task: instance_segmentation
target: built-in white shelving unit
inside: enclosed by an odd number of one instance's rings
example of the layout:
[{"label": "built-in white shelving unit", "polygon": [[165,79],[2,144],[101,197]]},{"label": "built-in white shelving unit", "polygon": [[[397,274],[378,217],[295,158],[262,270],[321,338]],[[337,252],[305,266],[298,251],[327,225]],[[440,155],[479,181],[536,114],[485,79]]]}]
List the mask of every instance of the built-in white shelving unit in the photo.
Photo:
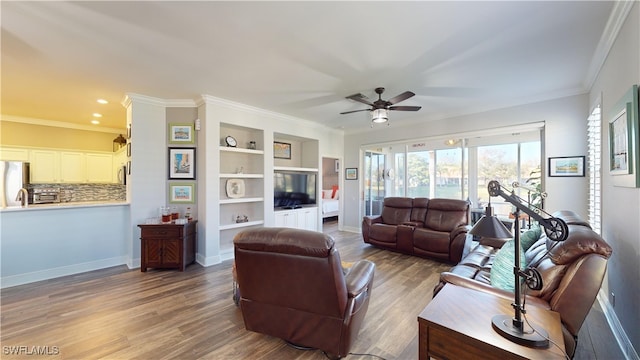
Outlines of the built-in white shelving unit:
[{"label": "built-in white shelving unit", "polygon": [[[264,183],[265,172],[264,145],[264,130],[231,124],[220,123],[220,130],[221,141],[219,149],[220,157],[219,174],[220,182],[219,211],[220,221],[219,225],[220,237],[220,245],[222,249],[229,249],[233,247],[232,241],[235,234],[243,229],[254,226],[261,226],[265,224]],[[228,194],[227,185],[230,181],[241,186],[241,194]],[[237,147],[225,146],[225,136],[233,136],[237,142]],[[255,145],[255,149],[249,147],[250,142]],[[245,222],[237,222],[243,220],[245,216],[249,219]]]},{"label": "built-in white shelving unit", "polygon": [[[284,159],[278,158],[274,159],[274,165],[273,169],[274,173],[283,172],[296,172],[312,174],[316,174],[316,203],[320,201],[321,193],[319,186],[318,178],[320,161],[319,154],[319,140],[306,138],[288,134],[278,133],[274,133],[274,141],[291,144],[291,155],[289,159]],[[275,226],[287,227],[318,231],[319,229],[318,223],[319,219],[318,210],[317,206],[311,205],[301,205],[304,207],[297,209],[284,209],[280,208],[276,209],[274,214]]]}]

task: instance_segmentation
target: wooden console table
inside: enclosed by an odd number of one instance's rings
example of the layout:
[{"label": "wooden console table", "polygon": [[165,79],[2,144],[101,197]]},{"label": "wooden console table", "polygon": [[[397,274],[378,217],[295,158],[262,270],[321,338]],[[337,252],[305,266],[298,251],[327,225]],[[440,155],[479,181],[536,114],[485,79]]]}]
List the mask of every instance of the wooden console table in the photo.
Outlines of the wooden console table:
[{"label": "wooden console table", "polygon": [[503,299],[490,294],[453,285],[447,284],[427,306],[418,317],[419,333],[419,360],[426,360],[430,357],[444,359],[494,359],[498,360],[513,359],[564,359],[564,342],[562,333],[560,315],[556,312],[532,306],[526,306],[526,316],[531,323],[542,327],[548,332],[551,340],[560,346],[562,351],[550,342],[548,349],[538,349],[519,345],[503,337],[492,328],[491,320],[494,315],[503,314],[513,314],[512,300]]},{"label": "wooden console table", "polygon": [[141,271],[146,272],[148,268],[175,268],[184,271],[187,265],[195,262],[196,242],[196,226],[197,220],[191,221],[186,224],[152,224],[138,225],[141,229]]}]

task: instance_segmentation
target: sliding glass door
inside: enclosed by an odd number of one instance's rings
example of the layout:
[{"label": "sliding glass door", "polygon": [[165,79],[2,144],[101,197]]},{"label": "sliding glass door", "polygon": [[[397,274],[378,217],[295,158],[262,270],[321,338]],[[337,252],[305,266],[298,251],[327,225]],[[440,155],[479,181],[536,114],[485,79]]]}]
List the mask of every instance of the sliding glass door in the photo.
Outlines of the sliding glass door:
[{"label": "sliding glass door", "polygon": [[380,215],[382,210],[382,205],[385,195],[385,181],[384,177],[385,163],[385,154],[365,150],[364,161],[364,215]]}]

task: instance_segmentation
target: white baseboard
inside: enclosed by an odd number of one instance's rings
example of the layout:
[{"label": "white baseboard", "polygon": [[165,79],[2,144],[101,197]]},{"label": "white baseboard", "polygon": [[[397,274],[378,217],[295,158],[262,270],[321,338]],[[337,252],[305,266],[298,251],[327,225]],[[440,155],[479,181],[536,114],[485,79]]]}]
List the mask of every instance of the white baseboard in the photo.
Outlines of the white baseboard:
[{"label": "white baseboard", "polygon": [[206,267],[218,264],[222,262],[221,256],[214,256],[206,257],[201,254],[197,253],[196,256],[196,262],[201,265],[205,267]]},{"label": "white baseboard", "polygon": [[135,259],[129,259],[127,265],[129,269],[136,269],[141,267],[141,259],[139,258]]},{"label": "white baseboard", "polygon": [[640,357],[632,345],[631,342],[619,321],[609,301],[606,293],[601,289],[598,294],[597,299],[602,309],[609,326],[618,343],[618,344],[626,359],[633,360],[640,360]]},{"label": "white baseboard", "polygon": [[124,256],[118,257],[65,266],[27,273],[7,276],[0,278],[0,288],[6,288],[44,280],[86,272],[121,265],[128,265],[127,258]]}]

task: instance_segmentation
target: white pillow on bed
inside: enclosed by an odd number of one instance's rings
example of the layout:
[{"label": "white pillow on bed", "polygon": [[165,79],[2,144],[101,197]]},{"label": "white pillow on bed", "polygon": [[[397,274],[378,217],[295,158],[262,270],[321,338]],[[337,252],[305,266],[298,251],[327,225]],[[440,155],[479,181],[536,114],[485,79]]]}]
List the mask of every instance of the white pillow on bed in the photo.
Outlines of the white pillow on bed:
[{"label": "white pillow on bed", "polygon": [[333,199],[338,200],[339,198],[339,190],[336,190]]},{"label": "white pillow on bed", "polygon": [[322,190],[322,198],[325,199],[330,199],[333,191],[331,190]]}]

